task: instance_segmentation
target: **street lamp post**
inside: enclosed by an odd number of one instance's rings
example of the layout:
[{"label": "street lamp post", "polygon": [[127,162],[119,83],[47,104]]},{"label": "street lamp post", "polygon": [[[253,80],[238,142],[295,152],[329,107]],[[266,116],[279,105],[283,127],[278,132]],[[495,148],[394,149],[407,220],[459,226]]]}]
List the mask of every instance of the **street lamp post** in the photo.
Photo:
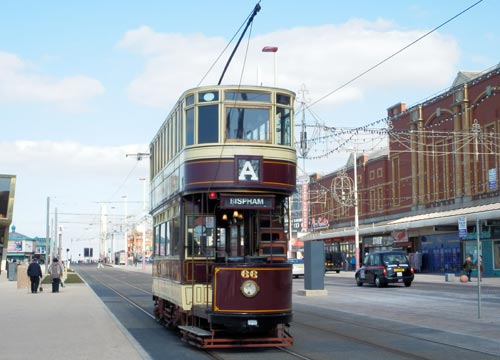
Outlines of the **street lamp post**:
[{"label": "street lamp post", "polygon": [[354,205],[355,219],[354,217],[355,225],[354,223],[355,231],[355,241],[356,263],[356,270],[359,269],[360,265],[360,261],[359,236],[359,227],[358,204],[358,200],[357,177],[357,155],[355,150],[354,152]]},{"label": "street lamp post", "polygon": [[278,47],[274,46],[265,46],[262,50],[262,52],[270,52],[274,53],[274,87],[278,86],[277,85],[277,57]]},{"label": "street lamp post", "polygon": [[139,180],[143,182],[143,216],[144,228],[142,236],[142,268],[144,271],[145,267],[145,253],[146,231],[146,178],[139,178]]},{"label": "street lamp post", "polygon": [[127,232],[128,224],[128,196],[126,195],[121,196],[124,200],[124,210],[125,214],[123,230],[124,234],[124,249],[126,256],[125,264],[127,267],[128,263],[128,236]]},{"label": "street lamp post", "polygon": [[46,232],[45,247],[46,245],[45,252],[45,272],[47,275],[48,271],[48,266],[50,255],[50,228],[49,223],[50,203],[50,197],[47,197],[47,201],[46,220]]}]

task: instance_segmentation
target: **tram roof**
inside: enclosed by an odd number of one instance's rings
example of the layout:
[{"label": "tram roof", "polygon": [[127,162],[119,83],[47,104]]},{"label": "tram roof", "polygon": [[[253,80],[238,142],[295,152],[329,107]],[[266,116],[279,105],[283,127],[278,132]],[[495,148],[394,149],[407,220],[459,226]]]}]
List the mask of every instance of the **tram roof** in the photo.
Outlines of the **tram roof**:
[{"label": "tram roof", "polygon": [[240,85],[237,84],[233,85],[208,85],[192,88],[186,90],[182,93],[181,98],[187,94],[193,92],[197,92],[206,90],[211,89],[219,89],[242,90],[266,91],[288,92],[286,93],[297,94],[291,90],[283,88],[273,87],[258,85]]}]

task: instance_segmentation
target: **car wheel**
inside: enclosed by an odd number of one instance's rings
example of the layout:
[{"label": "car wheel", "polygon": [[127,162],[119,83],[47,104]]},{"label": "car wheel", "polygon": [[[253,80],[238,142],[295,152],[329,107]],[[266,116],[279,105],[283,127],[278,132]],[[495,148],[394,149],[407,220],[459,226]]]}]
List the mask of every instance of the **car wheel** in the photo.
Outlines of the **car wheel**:
[{"label": "car wheel", "polygon": [[375,281],[374,279],[376,287],[380,288],[384,286],[384,284],[380,278],[381,277],[376,276],[378,277],[375,277]]},{"label": "car wheel", "polygon": [[362,286],[363,284],[363,283],[359,277],[359,275],[357,275],[356,278],[356,282],[357,286]]},{"label": "car wheel", "polygon": [[406,287],[410,287],[412,282],[410,281],[404,281],[405,288]]},{"label": "car wheel", "polygon": [[339,271],[338,269],[336,272],[337,274],[341,272]]}]

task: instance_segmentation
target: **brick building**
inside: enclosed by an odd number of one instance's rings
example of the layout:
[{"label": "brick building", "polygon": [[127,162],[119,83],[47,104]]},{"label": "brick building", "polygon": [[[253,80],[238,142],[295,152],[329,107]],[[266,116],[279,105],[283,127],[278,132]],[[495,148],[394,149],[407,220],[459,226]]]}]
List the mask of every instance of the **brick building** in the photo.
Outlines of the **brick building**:
[{"label": "brick building", "polygon": [[[360,253],[381,249],[399,248],[408,251],[422,272],[459,272],[466,254],[478,255],[478,237],[482,252],[486,276],[500,276],[500,189],[499,185],[500,151],[500,66],[483,72],[460,72],[448,91],[407,109],[403,102],[389,108],[387,120],[391,126],[387,133],[389,144],[387,149],[367,154],[352,154],[345,168],[324,176],[313,175],[309,181],[310,216],[315,224],[318,218],[329,225],[307,234],[302,240],[322,240],[333,243],[349,258],[355,255],[357,232]],[[354,169],[357,174],[357,206],[359,230],[355,231],[355,209],[352,193],[348,194],[349,181],[354,182]]]}]

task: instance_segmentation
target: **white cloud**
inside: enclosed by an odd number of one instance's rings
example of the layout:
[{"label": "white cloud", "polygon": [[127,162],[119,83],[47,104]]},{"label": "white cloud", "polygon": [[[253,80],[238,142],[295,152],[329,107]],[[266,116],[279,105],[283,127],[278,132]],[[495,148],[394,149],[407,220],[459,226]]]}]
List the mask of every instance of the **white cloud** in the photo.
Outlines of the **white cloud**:
[{"label": "white cloud", "polygon": [[[32,174],[42,171],[54,174],[62,174],[66,177],[73,177],[78,178],[93,175],[97,181],[101,177],[114,176],[118,173],[123,173],[124,169],[128,169],[134,160],[127,160],[125,155],[137,153],[148,146],[143,144],[131,145],[125,145],[117,147],[99,147],[84,145],[76,142],[26,141],[20,141],[0,143],[0,151],[3,155],[2,167],[16,169]],[[144,165],[149,165],[146,160]]]},{"label": "white cloud", "polygon": [[[138,161],[134,158],[127,158],[125,154],[136,154],[144,149],[144,144],[133,144],[116,147],[93,147],[74,142],[54,142],[16,141],[14,142],[0,142],[0,154],[2,154],[2,174],[16,175],[16,187],[13,225],[17,226],[18,231],[29,236],[45,236],[45,219],[46,197],[52,197],[52,213],[55,206],[63,214],[68,212],[73,213],[75,208],[81,213],[99,213],[99,203],[114,203],[117,208],[121,206],[122,196],[127,194],[129,201],[129,214],[141,214],[143,195],[143,183],[138,180],[148,176],[149,159]],[[81,236],[80,221],[88,221],[87,217],[70,217],[62,214],[59,221],[66,222],[68,238]]]},{"label": "white cloud", "polygon": [[9,103],[32,104],[32,103],[49,104],[66,109],[66,110],[77,111],[84,109],[88,101],[104,93],[104,87],[99,81],[85,76],[79,75],[72,76],[59,79],[42,74],[31,65],[15,55],[3,52],[0,52],[0,102]]},{"label": "white cloud", "polygon": [[137,29],[128,31],[118,45],[119,47],[144,56],[146,60],[143,72],[136,78],[132,80],[128,88],[129,98],[138,103],[156,107],[164,107],[172,104],[179,97],[181,92],[196,86],[209,67],[211,62],[217,57],[218,53],[225,45],[225,40],[221,38],[209,38],[202,34],[193,34],[189,35],[156,33],[151,28],[144,26]]},{"label": "white cloud", "polygon": [[[301,27],[284,30],[252,38],[245,60],[246,43],[242,42],[223,81],[224,84],[238,84],[242,75],[243,61],[246,60],[246,68],[243,75],[243,83],[257,83],[257,66],[261,67],[263,85],[273,85],[273,61],[272,54],[260,52],[263,46],[272,45],[280,47],[277,54],[278,86],[298,91],[303,83],[309,90],[309,97],[314,101],[331,92],[423,35],[429,30],[401,30],[395,25],[382,19],[372,22],[355,19],[339,25],[326,25],[314,27]],[[185,89],[196,86],[226,44],[224,40],[217,38],[209,38],[199,34],[189,35],[159,33],[148,27],[142,27],[128,32],[119,43],[119,47],[141,55],[145,60],[143,71],[129,84],[129,96],[133,101],[151,106],[164,107],[173,103]],[[458,46],[454,39],[437,33],[433,33],[345,88],[342,93],[327,97],[323,102],[332,105],[363,99],[369,90],[399,91],[410,88],[433,89],[449,86],[455,73],[459,55]],[[217,82],[233,45],[228,50],[203,84],[213,84]]]}]

